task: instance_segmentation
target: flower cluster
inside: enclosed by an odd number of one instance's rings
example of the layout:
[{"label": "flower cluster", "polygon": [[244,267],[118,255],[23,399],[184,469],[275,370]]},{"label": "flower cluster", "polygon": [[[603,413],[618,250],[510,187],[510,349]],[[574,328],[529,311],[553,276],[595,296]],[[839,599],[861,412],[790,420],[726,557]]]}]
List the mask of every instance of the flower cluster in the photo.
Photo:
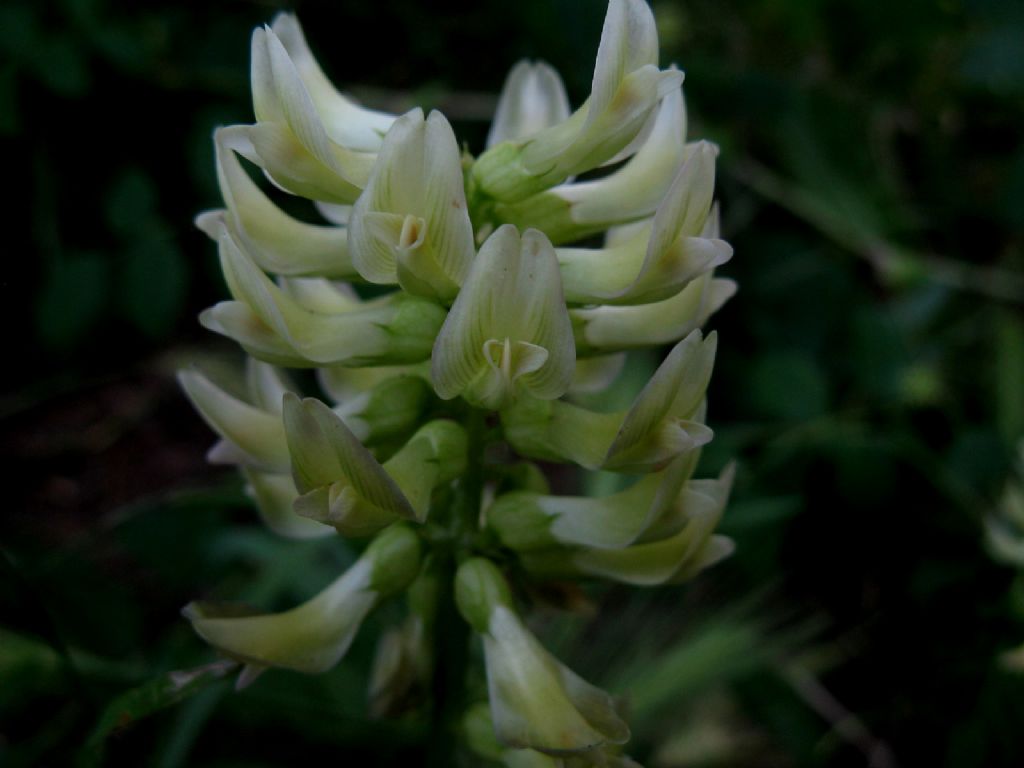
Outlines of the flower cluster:
[{"label": "flower cluster", "polygon": [[[490,702],[469,708],[459,726],[468,746],[481,756],[512,766],[636,765],[619,752],[630,734],[611,697],[577,676],[546,651],[530,631],[519,608],[530,581],[601,578],[640,586],[682,582],[731,552],[731,541],[714,533],[729,494],[731,471],[716,479],[692,479],[701,447],[713,437],[703,418],[717,339],[699,328],[734,292],[735,284],[712,274],[733,252],[720,238],[713,196],[716,147],[706,142],[687,143],[681,71],[660,68],[654,19],[643,0],[610,0],[589,98],[573,112],[558,74],[544,63],[519,62],[506,80],[485,150],[476,158],[461,150],[445,116],[416,109],[398,117],[369,110],[337,91],[319,68],[294,17],[285,14],[253,34],[251,70],[255,123],[215,131],[217,173],[226,208],[200,214],[197,225],[215,241],[231,298],[202,313],[202,325],[237,342],[248,354],[246,394],[230,391],[196,369],[182,372],[180,383],[219,438],[209,460],[238,466],[265,523],[283,537],[335,536],[370,540],[357,563],[309,601],[285,613],[260,615],[200,602],[184,610],[199,636],[243,665],[242,685],[270,666],[314,673],[328,670],[344,655],[365,617],[384,599],[405,593],[408,618],[381,639],[369,696],[376,713],[399,711],[430,689],[439,606],[451,600],[482,644]],[[675,345],[626,410],[598,413],[581,405],[579,395],[603,391],[618,377],[629,349]],[[601,498],[552,494],[539,462],[557,462],[634,476],[623,491]],[[315,225],[284,212],[241,161],[256,165],[276,189],[312,201],[323,222]],[[319,397],[302,397],[283,368],[315,369]]]}]

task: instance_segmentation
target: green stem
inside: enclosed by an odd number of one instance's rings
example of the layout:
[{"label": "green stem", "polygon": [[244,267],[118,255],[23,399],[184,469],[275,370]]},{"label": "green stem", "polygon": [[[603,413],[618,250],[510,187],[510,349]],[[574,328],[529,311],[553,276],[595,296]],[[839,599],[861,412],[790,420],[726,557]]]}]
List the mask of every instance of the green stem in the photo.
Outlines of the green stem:
[{"label": "green stem", "polygon": [[443,588],[440,595],[436,622],[435,649],[436,659],[433,682],[433,719],[426,763],[429,768],[450,768],[459,764],[458,749],[458,731],[461,717],[466,708],[466,681],[469,651],[469,628],[459,615],[454,599],[454,575],[460,561],[468,555],[479,517],[484,480],[483,458],[486,427],[485,412],[473,409],[467,412],[465,423],[468,434],[468,458],[467,471],[458,484],[452,510],[449,546],[440,553]]}]

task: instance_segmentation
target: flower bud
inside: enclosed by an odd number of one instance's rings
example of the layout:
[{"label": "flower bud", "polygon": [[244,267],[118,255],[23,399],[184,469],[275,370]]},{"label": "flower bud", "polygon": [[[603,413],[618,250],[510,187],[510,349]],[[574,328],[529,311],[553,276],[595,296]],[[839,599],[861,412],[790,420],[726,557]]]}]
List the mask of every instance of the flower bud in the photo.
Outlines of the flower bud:
[{"label": "flower bud", "polygon": [[[294,389],[273,366],[249,358],[246,365],[252,404],[243,401],[219,387],[198,371],[181,371],[178,376],[182,387],[204,419],[223,439],[208,453],[208,459],[214,464],[238,464],[285,474],[291,469],[282,416],[282,396]],[[421,378],[409,376],[390,376],[364,391],[353,394],[333,409],[362,443],[374,445],[391,438],[406,436],[416,425],[426,405],[429,387]]]},{"label": "flower bud", "polygon": [[666,538],[646,543],[638,543],[622,549],[583,549],[571,556],[571,565],[577,572],[634,585],[647,586],[685,581],[730,554],[734,548],[733,542],[725,536],[712,534],[722,516],[730,491],[735,470],[730,465],[717,480],[695,480],[688,485],[689,499],[687,503],[685,525],[676,533]]},{"label": "flower bud", "polygon": [[238,246],[228,231],[223,227],[219,239],[221,262],[227,283],[236,301],[219,304],[200,318],[205,325],[236,340],[257,358],[296,367],[323,364],[368,365],[415,362],[426,358],[444,317],[444,309],[430,302],[401,294],[389,295],[365,304],[355,303],[356,308],[339,307],[334,311],[311,311],[269,279]]},{"label": "flower bud", "polygon": [[639,144],[635,152],[623,166],[611,174],[587,181],[562,184],[515,203],[500,203],[495,206],[495,215],[501,220],[521,226],[530,224],[542,228],[556,244],[582,239],[612,226],[638,220],[651,215],[657,210],[684,162],[700,144],[688,146],[685,142],[686,128],[686,112],[681,89],[674,89],[665,95],[652,115],[649,133],[638,135]]},{"label": "flower bud", "polygon": [[368,390],[355,395],[340,403],[333,409],[343,420],[360,441],[369,446],[390,438],[407,436],[417,425],[428,403],[429,386],[422,378],[405,375],[387,377]]},{"label": "flower bud", "polygon": [[313,275],[348,280],[358,277],[349,254],[348,233],[344,227],[309,224],[293,218],[276,206],[260,189],[242,167],[231,145],[238,132],[238,128],[220,128],[215,133],[215,147],[219,188],[227,208],[201,214],[196,221],[197,226],[215,241],[219,238],[221,221],[225,224],[235,239],[262,270],[281,275]]},{"label": "flower bud", "polygon": [[697,330],[674,347],[626,413],[595,413],[563,401],[545,402],[524,399],[501,414],[506,437],[517,451],[530,458],[572,461],[588,469],[602,468],[628,472],[648,472],[664,466],[677,455],[693,450],[710,441],[712,433],[703,423],[703,399],[713,366],[717,337],[713,332],[705,341]]},{"label": "flower bud", "polygon": [[602,306],[570,310],[578,354],[606,353],[647,347],[676,342],[702,326],[710,316],[735,294],[737,287],[733,280],[713,277],[709,271],[694,280],[673,297],[654,303],[630,306]]},{"label": "flower bud", "polygon": [[420,545],[416,536],[399,525],[382,533],[351,568],[313,599],[291,610],[275,614],[248,615],[240,609],[203,603],[191,603],[182,611],[201,637],[223,653],[255,668],[280,667],[308,673],[324,672],[334,666],[346,652],[366,615],[383,598],[407,586],[418,570]]},{"label": "flower bud", "polygon": [[239,128],[236,149],[248,159],[261,166],[277,185],[294,194],[330,203],[349,204],[356,199],[367,183],[376,155],[357,151],[335,141],[329,133],[303,78],[278,36],[269,27],[254,30],[251,48],[251,77],[256,124]]},{"label": "flower bud", "polygon": [[502,89],[486,143],[488,148],[503,142],[524,139],[569,118],[570,108],[564,85],[556,70],[546,63],[521,60],[511,70]]},{"label": "flower bud", "polygon": [[677,71],[658,71],[658,44],[653,15],[644,0],[611,0],[605,20],[594,73],[590,99],[568,119],[523,139],[501,143],[484,152],[473,166],[473,177],[484,194],[503,202],[514,202],[561,182],[570,176],[599,166],[613,158],[636,138],[661,97],[680,85],[683,76]]},{"label": "flower bud", "polygon": [[507,224],[494,232],[482,246],[436,340],[432,356],[432,373],[435,390],[445,400],[461,395],[479,408],[500,409],[513,401],[521,389],[544,401],[561,396],[571,383],[575,357],[571,326],[563,297],[554,251],[542,232],[528,229],[521,237],[515,228]]},{"label": "flower bud", "polygon": [[713,155],[698,148],[681,168],[650,224],[639,228],[623,241],[602,249],[565,248],[556,250],[567,301],[588,304],[644,304],[667,299],[677,294],[692,280],[726,262],[732,255],[732,248],[722,240],[699,237],[710,212],[714,185]]},{"label": "flower bud", "polygon": [[359,273],[369,282],[400,285],[405,291],[432,299],[447,300],[454,297],[465,277],[475,253],[472,228],[467,209],[459,150],[451,127],[444,116],[434,110],[426,120],[418,108],[400,117],[389,130],[365,190],[354,206],[350,223],[352,257]]},{"label": "flower bud", "polygon": [[363,556],[371,562],[370,587],[384,598],[409,588],[420,571],[422,545],[419,538],[407,525],[397,524],[386,529],[372,540]]},{"label": "flower bud", "polygon": [[514,604],[511,591],[505,579],[497,568],[491,561],[477,557],[468,560],[461,564],[457,571],[455,581],[455,595],[458,608],[464,619],[478,632],[486,633],[492,611],[498,606],[504,606],[511,609]]},{"label": "flower bud", "polygon": [[287,471],[290,462],[280,413],[260,408],[243,401],[226,392],[196,370],[179,371],[178,378],[180,385],[204,420],[223,440],[207,455],[212,463],[239,463],[270,470]]},{"label": "flower bud", "polygon": [[375,152],[379,150],[384,136],[395,120],[395,116],[362,107],[350,97],[340,93],[323,73],[309,47],[297,18],[293,14],[278,13],[270,28],[280,41],[291,60],[316,109],[331,140],[339,145],[356,151]]},{"label": "flower bud", "polygon": [[664,471],[646,475],[627,489],[603,498],[560,496],[529,492],[515,492],[499,496],[487,511],[487,520],[507,547],[522,551],[549,548],[557,544],[607,549],[621,549],[655,532],[660,536],[676,532],[685,522],[686,492],[682,489],[696,464],[697,451],[676,458]]},{"label": "flower bud", "polygon": [[629,729],[616,713],[611,699],[606,693],[584,681],[547,652],[526,628],[514,611],[508,586],[498,569],[488,561],[476,557],[463,563],[456,574],[456,600],[463,615],[483,639],[491,712],[498,741],[507,747],[534,750],[558,756],[588,751],[609,743],[622,743],[629,739]]}]

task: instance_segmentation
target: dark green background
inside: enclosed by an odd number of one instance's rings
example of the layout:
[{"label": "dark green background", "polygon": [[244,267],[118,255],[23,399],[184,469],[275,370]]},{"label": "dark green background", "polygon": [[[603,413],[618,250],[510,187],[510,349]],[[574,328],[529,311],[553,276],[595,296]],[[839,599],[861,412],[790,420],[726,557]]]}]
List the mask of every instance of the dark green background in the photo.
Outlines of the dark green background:
[{"label": "dark green background", "polygon": [[[1005,1],[841,0],[657,1],[663,56],[684,68],[692,135],[720,143],[719,182],[724,230],[737,255],[721,272],[739,281],[741,291],[711,323],[722,336],[709,413],[717,437],[703,459],[705,474],[737,457],[739,481],[723,528],[739,543],[735,557],[683,588],[588,590],[601,608],[592,616],[541,615],[541,635],[573,668],[625,697],[636,733],[630,751],[650,766],[1011,766],[1024,764],[1024,682],[998,656],[1024,640],[1024,580],[986,554],[982,523],[996,508],[1024,423],[1024,143],[1024,3]],[[169,378],[180,364],[222,358],[229,348],[199,329],[195,314],[224,294],[212,246],[190,224],[195,212],[218,205],[209,135],[215,125],[248,121],[248,37],[253,26],[271,20],[277,4],[7,0],[0,8],[0,144],[6,188],[2,301],[5,353],[0,439],[6,495],[0,533],[0,766],[38,765],[277,766],[328,758],[351,765],[419,765],[422,721],[367,722],[363,713],[366,670],[377,632],[398,614],[391,608],[374,617],[339,670],[318,679],[273,671],[239,696],[224,681],[112,733],[106,717],[166,704],[160,674],[213,660],[177,613],[184,602],[205,594],[279,607],[305,598],[353,556],[342,542],[280,543],[256,526],[233,475],[206,468],[201,455],[212,439]],[[473,150],[480,150],[487,113],[507,70],[520,56],[542,57],[561,70],[575,105],[586,96],[605,5],[583,0],[417,2],[298,3],[312,47],[334,80],[381,108],[442,107]]]}]

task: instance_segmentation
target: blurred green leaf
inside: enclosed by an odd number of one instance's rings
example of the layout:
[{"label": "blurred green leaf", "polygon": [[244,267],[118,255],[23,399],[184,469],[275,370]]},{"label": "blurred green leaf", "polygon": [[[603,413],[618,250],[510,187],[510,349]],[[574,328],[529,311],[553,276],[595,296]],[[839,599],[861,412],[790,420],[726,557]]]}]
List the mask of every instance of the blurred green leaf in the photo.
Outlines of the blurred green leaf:
[{"label": "blurred green leaf", "polygon": [[149,175],[137,168],[123,170],[105,198],[106,216],[111,229],[120,236],[126,238],[143,236],[156,225],[154,221],[158,202],[156,186]]},{"label": "blurred green leaf", "polygon": [[773,352],[761,356],[754,361],[749,374],[748,385],[748,397],[752,408],[760,416],[785,420],[805,420],[819,416],[826,412],[828,405],[827,383],[821,368],[810,358],[797,352]]},{"label": "blurred green leaf", "polygon": [[656,656],[645,654],[637,658],[634,663],[617,673],[612,688],[628,692],[632,715],[637,723],[648,721],[664,710],[704,692],[711,686],[733,681],[766,664],[768,647],[763,631],[748,621],[736,619],[719,619],[697,628],[666,651]]},{"label": "blurred green leaf", "polygon": [[23,63],[31,58],[38,44],[39,32],[39,20],[35,9],[29,3],[7,2],[0,6],[0,49],[14,60]]},{"label": "blurred green leaf", "polygon": [[81,46],[80,41],[68,34],[56,34],[40,41],[33,50],[32,68],[37,78],[54,91],[63,97],[81,97],[89,90],[91,83],[91,75],[86,52]]},{"label": "blurred green leaf", "polygon": [[54,262],[46,278],[35,308],[37,328],[44,343],[53,348],[66,348],[79,341],[89,334],[101,316],[107,299],[110,268],[108,261],[100,253],[80,253]]},{"label": "blurred green leaf", "polygon": [[994,351],[993,360],[996,396],[996,411],[997,425],[1004,440],[1011,446],[1024,436],[1024,321],[1020,316],[1005,312],[997,315],[994,339]]},{"label": "blurred green leaf", "polygon": [[154,338],[166,337],[179,318],[185,302],[188,276],[185,261],[175,242],[158,231],[152,238],[139,240],[127,250],[120,275],[119,298],[121,308],[134,325],[147,335]]},{"label": "blurred green leaf", "polygon": [[967,83],[999,93],[1010,95],[1018,95],[1024,92],[1024,25],[1009,21],[982,34],[966,52],[961,69],[962,76]]}]

